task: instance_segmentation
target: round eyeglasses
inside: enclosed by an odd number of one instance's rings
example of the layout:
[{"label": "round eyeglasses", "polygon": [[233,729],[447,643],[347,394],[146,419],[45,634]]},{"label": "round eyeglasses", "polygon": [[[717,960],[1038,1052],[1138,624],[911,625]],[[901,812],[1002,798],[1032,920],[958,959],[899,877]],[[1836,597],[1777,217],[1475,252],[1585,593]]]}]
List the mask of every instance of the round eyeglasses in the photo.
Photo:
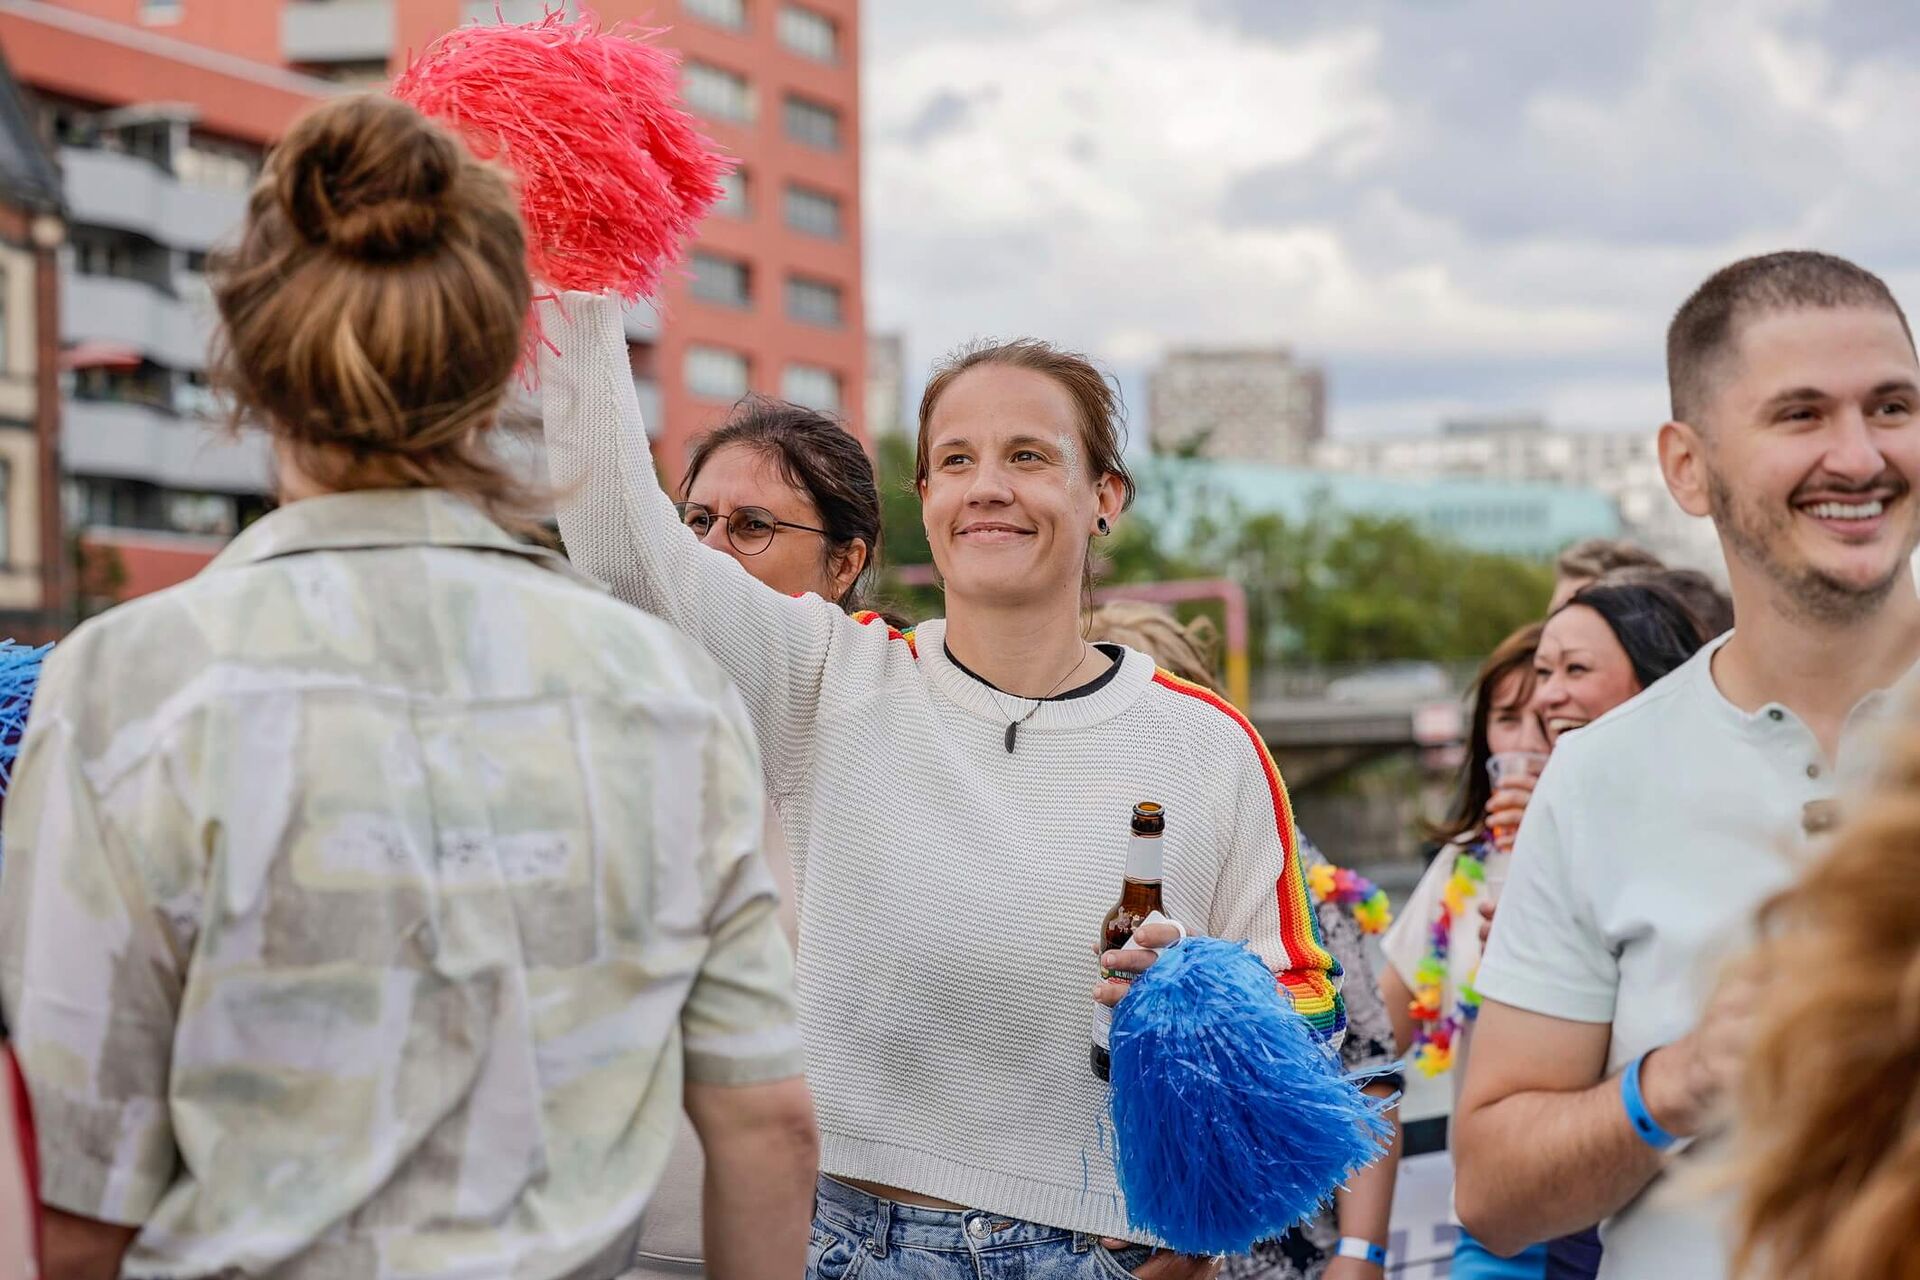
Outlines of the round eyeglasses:
[{"label": "round eyeglasses", "polygon": [[683,502],[675,504],[681,522],[704,541],[717,521],[723,523],[729,544],[742,555],[756,555],[766,550],[780,529],[794,529],[826,536],[827,530],[779,519],[766,509],[752,506],[740,507],[729,513],[716,512],[699,503]]}]

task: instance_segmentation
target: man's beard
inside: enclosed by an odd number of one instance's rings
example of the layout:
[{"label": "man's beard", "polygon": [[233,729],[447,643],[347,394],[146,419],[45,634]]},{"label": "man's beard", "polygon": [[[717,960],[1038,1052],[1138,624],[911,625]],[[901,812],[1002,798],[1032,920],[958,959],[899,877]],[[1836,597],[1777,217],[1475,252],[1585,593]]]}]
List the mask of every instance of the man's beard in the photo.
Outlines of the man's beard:
[{"label": "man's beard", "polygon": [[1793,614],[1806,621],[1829,624],[1854,624],[1872,615],[1890,595],[1901,573],[1913,572],[1905,557],[1896,560],[1882,579],[1864,586],[1841,580],[1811,565],[1792,565],[1783,561],[1777,551],[1789,540],[1792,516],[1790,508],[1785,514],[1741,505],[1718,473],[1708,468],[1708,492],[1711,518],[1733,553],[1762,572],[1779,589]]}]

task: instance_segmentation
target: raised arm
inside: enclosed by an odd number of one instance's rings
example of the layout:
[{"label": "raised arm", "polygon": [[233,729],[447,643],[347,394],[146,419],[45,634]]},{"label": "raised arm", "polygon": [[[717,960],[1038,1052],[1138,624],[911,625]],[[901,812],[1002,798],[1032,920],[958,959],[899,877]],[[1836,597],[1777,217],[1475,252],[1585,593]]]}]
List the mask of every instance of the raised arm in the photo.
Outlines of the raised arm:
[{"label": "raised arm", "polygon": [[790,598],[757,581],[730,557],[702,544],[682,523],[658,481],[631,373],[621,312],[613,299],[574,293],[541,305],[541,324],[553,350],[543,349],[539,363],[545,438],[561,533],[572,562],[611,586],[618,597],[670,622],[706,649],[740,689],[761,739],[781,749],[767,752],[768,770],[782,790],[808,762],[820,696],[830,662],[872,662],[884,662],[885,628],[862,628],[830,603],[813,596]]}]

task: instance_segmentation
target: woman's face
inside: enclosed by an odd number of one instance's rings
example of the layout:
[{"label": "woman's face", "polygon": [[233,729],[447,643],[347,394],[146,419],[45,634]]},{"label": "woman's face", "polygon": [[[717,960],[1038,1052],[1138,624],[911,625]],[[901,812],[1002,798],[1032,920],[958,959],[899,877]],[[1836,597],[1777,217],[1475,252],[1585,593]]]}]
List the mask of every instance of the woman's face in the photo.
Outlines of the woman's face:
[{"label": "woman's face", "polygon": [[1549,743],[1556,743],[1562,734],[1585,725],[1635,696],[1641,689],[1626,652],[1600,614],[1586,605],[1572,605],[1555,614],[1546,624],[1535,658],[1535,686],[1532,705],[1544,725]]},{"label": "woman's face", "polygon": [[745,554],[731,543],[726,527],[726,517],[742,508],[760,508],[777,520],[796,525],[822,527],[819,514],[809,495],[785,480],[776,462],[760,451],[743,445],[728,445],[716,451],[700,469],[683,500],[698,504],[716,516],[701,541],[735,558],[758,580],[788,595],[812,592],[830,600],[838,600],[864,563],[864,551],[852,565],[829,566],[824,535],[799,528],[777,526],[769,543],[756,554]]},{"label": "woman's face", "polygon": [[1547,754],[1549,747],[1544,730],[1527,697],[1528,682],[1524,671],[1512,671],[1496,686],[1490,706],[1487,730],[1488,747],[1491,754],[1514,753]]},{"label": "woman's face", "polygon": [[1038,371],[985,363],[958,375],[939,398],[928,425],[927,478],[921,487],[923,524],[951,606],[971,603],[999,607],[1078,600],[1089,539],[1096,534],[1098,521],[1118,515],[1122,486],[1115,476],[1096,481],[1090,474],[1074,400],[1058,381]]}]

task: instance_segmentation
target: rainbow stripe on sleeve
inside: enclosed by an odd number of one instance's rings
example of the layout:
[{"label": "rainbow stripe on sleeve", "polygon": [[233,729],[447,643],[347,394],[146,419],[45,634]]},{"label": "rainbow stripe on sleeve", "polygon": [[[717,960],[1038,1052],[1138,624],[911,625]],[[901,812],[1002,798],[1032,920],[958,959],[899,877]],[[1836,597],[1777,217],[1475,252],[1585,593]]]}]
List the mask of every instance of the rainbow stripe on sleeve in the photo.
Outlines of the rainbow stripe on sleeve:
[{"label": "rainbow stripe on sleeve", "polygon": [[863,625],[879,625],[885,628],[890,640],[903,640],[913,655],[917,660],[917,648],[914,629],[910,628],[903,632],[889,624],[883,615],[874,610],[861,610],[850,615],[855,621]]},{"label": "rainbow stripe on sleeve", "polygon": [[1265,773],[1283,853],[1283,865],[1276,887],[1281,938],[1288,966],[1275,977],[1296,1010],[1322,1039],[1338,1035],[1346,1025],[1344,1003],[1333,982],[1341,968],[1324,945],[1298,854],[1298,843],[1289,799],[1283,779],[1257,730],[1237,708],[1213,691],[1158,669],[1153,680],[1169,691],[1195,699],[1225,714],[1246,734]]}]

